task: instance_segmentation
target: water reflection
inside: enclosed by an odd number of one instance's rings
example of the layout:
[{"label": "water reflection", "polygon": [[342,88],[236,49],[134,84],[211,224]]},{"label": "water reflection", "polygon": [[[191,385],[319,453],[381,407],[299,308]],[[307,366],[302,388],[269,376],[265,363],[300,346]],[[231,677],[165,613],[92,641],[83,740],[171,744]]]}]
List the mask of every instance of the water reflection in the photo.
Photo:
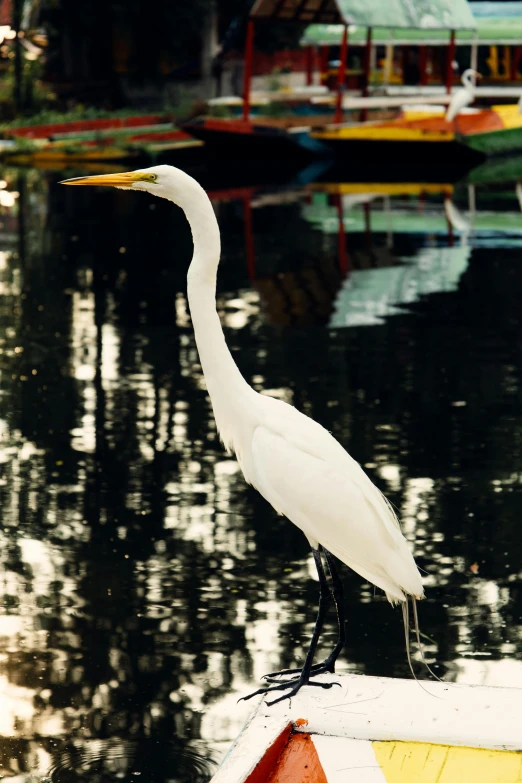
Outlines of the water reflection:
[{"label": "water reflection", "polygon": [[384,323],[387,317],[407,311],[404,307],[418,301],[423,296],[439,292],[449,292],[456,291],[461,277],[467,267],[471,249],[466,246],[460,247],[428,247],[420,249],[414,259],[406,258],[400,263],[391,267],[355,270],[347,278],[337,296],[334,312],[330,321],[331,327],[375,325]]},{"label": "water reflection", "polygon": [[[305,539],[248,487],[218,442],[193,339],[185,293],[185,276],[191,254],[190,234],[180,212],[145,195],[58,188],[54,174],[5,172],[0,233],[0,392],[1,605],[0,616],[0,774],[22,781],[31,773],[58,781],[85,779],[205,780],[221,743],[234,738],[251,706],[235,704],[265,672],[302,661],[315,613],[317,587]],[[522,546],[518,532],[522,469],[520,220],[514,186],[495,211],[496,194],[479,191],[467,248],[458,242],[458,226],[449,231],[444,205],[448,185],[358,198],[327,185],[277,191],[214,192],[215,203],[224,236],[217,305],[235,358],[252,386],[288,400],[320,421],[339,438],[401,510],[404,528],[427,575],[428,598],[420,610],[429,656],[449,680],[522,685]],[[399,617],[371,587],[344,568],[349,624],[344,669],[375,674],[408,676]],[[327,649],[336,633],[332,617],[323,642]],[[451,195],[466,213],[466,190]]]}]

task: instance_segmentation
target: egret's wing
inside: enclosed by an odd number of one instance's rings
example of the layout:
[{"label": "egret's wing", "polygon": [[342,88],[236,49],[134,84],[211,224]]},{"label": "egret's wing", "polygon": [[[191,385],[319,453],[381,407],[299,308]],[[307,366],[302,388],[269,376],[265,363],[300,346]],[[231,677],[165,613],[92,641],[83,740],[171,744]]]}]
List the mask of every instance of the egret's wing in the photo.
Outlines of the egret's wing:
[{"label": "egret's wing", "polygon": [[386,591],[391,598],[404,599],[404,591],[416,595],[423,595],[420,577],[407,543],[392,519],[386,519],[366,497],[363,489],[345,472],[341,473],[326,461],[313,456],[265,427],[258,427],[253,434],[252,449],[256,488],[275,508],[302,529],[311,542],[318,542],[358,573]]},{"label": "egret's wing", "polygon": [[367,502],[373,506],[388,531],[391,545],[395,540],[396,532],[400,527],[395,513],[390,503],[359,465],[330,433],[317,422],[282,401],[264,397],[263,399],[271,404],[270,415],[267,419],[266,429],[270,432],[283,433],[288,444],[309,455],[327,463],[339,473],[350,478],[362,492]]}]

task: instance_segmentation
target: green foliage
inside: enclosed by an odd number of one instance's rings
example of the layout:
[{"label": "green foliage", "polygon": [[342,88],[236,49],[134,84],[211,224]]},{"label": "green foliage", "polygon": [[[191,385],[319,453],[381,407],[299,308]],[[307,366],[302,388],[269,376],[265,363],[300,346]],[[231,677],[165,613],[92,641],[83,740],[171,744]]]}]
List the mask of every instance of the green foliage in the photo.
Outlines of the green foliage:
[{"label": "green foliage", "polygon": [[56,124],[81,120],[88,120],[132,116],[136,114],[136,110],[126,109],[112,111],[79,105],[66,112],[50,109],[46,109],[39,112],[28,117],[16,118],[12,121],[0,124],[0,133],[6,133],[13,128],[22,127],[27,127],[39,125]]},{"label": "green foliage", "polygon": [[259,116],[272,117],[274,118],[279,117],[285,117],[288,113],[286,105],[282,102],[276,101],[272,101],[267,104],[259,107],[258,114]]},{"label": "green foliage", "polygon": [[[22,64],[22,92],[24,96],[24,100],[29,110],[39,109],[54,101],[56,97],[50,88],[42,80],[42,62],[39,60],[29,60],[23,57]],[[3,72],[0,82],[0,103],[10,104],[13,102],[15,81],[14,58],[10,58],[7,70]]]},{"label": "green foliage", "polygon": [[237,115],[237,108],[235,112],[233,107],[221,104],[210,106],[208,112],[210,116],[217,118],[224,119],[228,119],[233,117]]},{"label": "green foliage", "polygon": [[15,140],[15,146],[12,153],[31,153],[37,150],[38,146],[33,140],[25,138],[17,137]]}]

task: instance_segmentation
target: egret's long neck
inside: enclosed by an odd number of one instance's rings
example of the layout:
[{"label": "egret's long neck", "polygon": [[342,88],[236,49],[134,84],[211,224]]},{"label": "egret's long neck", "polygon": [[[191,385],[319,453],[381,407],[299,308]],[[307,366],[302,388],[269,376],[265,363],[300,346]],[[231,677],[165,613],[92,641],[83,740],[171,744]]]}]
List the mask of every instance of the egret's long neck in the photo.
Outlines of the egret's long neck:
[{"label": "egret's long neck", "polygon": [[220,255],[220,234],[213,208],[205,191],[192,179],[182,205],[191,229],[194,246],[194,253],[188,273],[188,299],[198,351],[209,394],[212,402],[217,424],[226,445],[234,447],[227,432],[228,422],[228,411],[235,405],[240,416],[243,401],[254,393],[243,378],[227,347],[216,307],[216,278]]}]

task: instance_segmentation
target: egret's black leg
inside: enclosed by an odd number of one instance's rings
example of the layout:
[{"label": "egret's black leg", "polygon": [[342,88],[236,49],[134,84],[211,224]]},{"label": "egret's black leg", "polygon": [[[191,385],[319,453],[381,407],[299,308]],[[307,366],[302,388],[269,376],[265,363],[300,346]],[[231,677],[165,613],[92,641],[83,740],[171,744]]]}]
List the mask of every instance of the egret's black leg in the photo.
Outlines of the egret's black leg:
[{"label": "egret's black leg", "polygon": [[[345,644],[346,637],[345,630],[344,593],[342,582],[338,574],[337,568],[333,557],[331,553],[323,547],[323,551],[325,555],[332,581],[332,593],[336,609],[338,624],[338,640],[333,650],[322,663],[313,664],[310,677],[323,673],[334,673],[336,661]],[[299,669],[290,669],[279,672],[275,672],[264,676],[268,682],[280,682],[277,680],[272,680],[273,677],[284,675],[297,674],[302,670]],[[321,561],[321,566],[326,583],[326,577]]]},{"label": "egret's black leg", "polygon": [[[336,610],[338,625],[338,640],[333,650],[323,663],[318,665],[321,670],[327,672],[334,673],[335,669],[335,664],[339,655],[344,647],[346,639],[345,625],[344,596],[344,591],[342,583],[338,573],[334,558],[330,552],[323,548],[332,580],[332,593],[334,600]],[[314,673],[317,673],[314,668]]]},{"label": "egret's black leg", "polygon": [[319,549],[313,549],[312,551],[318,574],[320,586],[319,609],[311,641],[308,649],[303,668],[298,677],[290,681],[280,682],[276,685],[272,687],[259,689],[253,693],[243,698],[245,700],[249,699],[257,695],[272,691],[289,689],[291,691],[268,704],[271,705],[296,694],[302,686],[310,684],[318,687],[329,688],[335,683],[310,683],[309,681],[312,671],[313,660],[324,621],[331,597]]},{"label": "egret's black leg", "polygon": [[[319,606],[321,607],[323,601],[326,606],[325,611],[325,615],[331,598],[331,593],[328,584],[327,576],[325,571],[320,553],[321,547],[319,546],[317,550],[312,549],[319,580],[320,595],[319,598]],[[269,678],[278,677],[293,674],[298,674],[303,670],[300,668],[293,669],[286,669],[269,673],[262,678],[271,681]],[[312,666],[312,671],[315,671],[315,667],[322,664],[317,664]],[[278,679],[276,682],[280,682]]]}]

